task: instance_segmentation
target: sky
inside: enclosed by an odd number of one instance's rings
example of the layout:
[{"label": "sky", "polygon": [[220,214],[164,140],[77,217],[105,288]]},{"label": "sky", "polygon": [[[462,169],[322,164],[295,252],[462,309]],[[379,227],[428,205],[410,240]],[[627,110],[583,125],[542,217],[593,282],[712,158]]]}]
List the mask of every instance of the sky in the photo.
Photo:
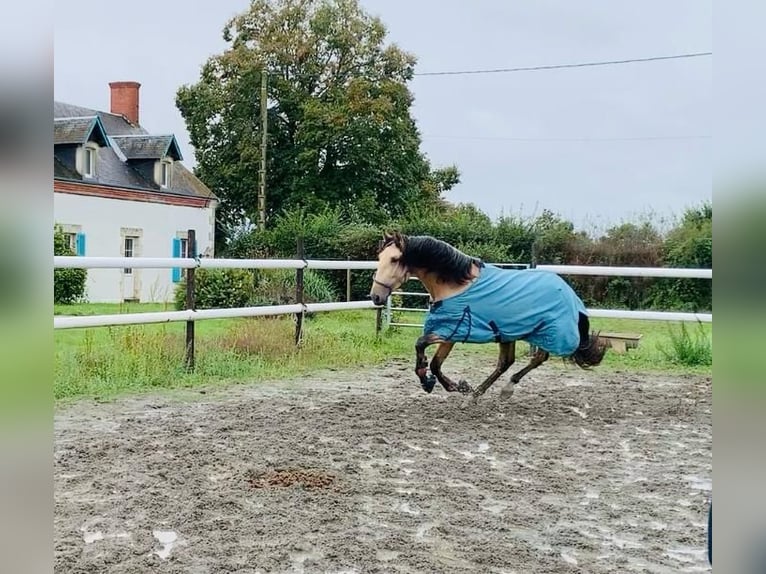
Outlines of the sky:
[{"label": "sky", "polygon": [[[548,208],[573,222],[580,229],[600,229],[629,220],[680,216],[686,207],[712,200],[713,184],[712,55],[694,58],[591,67],[509,73],[416,76],[410,86],[415,98],[412,112],[423,138],[422,149],[435,167],[457,164],[462,182],[445,196],[451,201],[473,203],[494,218],[502,214],[533,216]],[[417,57],[416,73],[554,65],[712,52],[712,0],[648,0],[641,2],[542,0],[531,2],[440,0],[360,0],[365,10],[380,17],[389,30],[388,40]],[[195,4],[174,0],[113,3],[79,0],[75,11],[70,2],[55,3],[55,100],[109,111],[109,81],[130,80],[140,81],[140,121],[150,132],[176,134],[187,165],[194,166],[194,155],[182,117],[174,104],[177,87],[196,82],[206,59],[227,49],[221,33],[227,20],[248,7],[247,0],[220,0]]]}]

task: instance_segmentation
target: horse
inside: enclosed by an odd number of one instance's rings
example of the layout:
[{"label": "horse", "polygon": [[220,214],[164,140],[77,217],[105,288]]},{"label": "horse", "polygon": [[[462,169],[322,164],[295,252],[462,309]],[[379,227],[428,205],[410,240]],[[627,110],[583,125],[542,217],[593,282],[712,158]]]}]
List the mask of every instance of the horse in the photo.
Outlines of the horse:
[{"label": "horse", "polygon": [[[470,394],[474,403],[515,363],[515,341],[523,340],[536,347],[528,364],[517,372],[513,373],[509,382],[501,391],[501,398],[506,399],[512,395],[516,384],[527,374],[547,361],[552,354],[574,363],[585,370],[601,363],[606,350],[597,333],[590,332],[589,317],[583,302],[567,282],[555,273],[537,269],[509,270],[485,263],[481,259],[467,255],[446,242],[427,235],[409,236],[395,232],[385,234],[379,245],[378,262],[370,293],[371,302],[379,306],[411,276],[417,277],[429,293],[429,307],[422,334],[415,343],[415,372],[424,391],[431,394],[437,380],[447,392]],[[499,356],[494,371],[474,389],[464,379],[456,383],[442,372],[443,364],[457,342],[484,344],[494,342],[499,345]],[[434,344],[438,346],[429,365],[426,349]]]}]

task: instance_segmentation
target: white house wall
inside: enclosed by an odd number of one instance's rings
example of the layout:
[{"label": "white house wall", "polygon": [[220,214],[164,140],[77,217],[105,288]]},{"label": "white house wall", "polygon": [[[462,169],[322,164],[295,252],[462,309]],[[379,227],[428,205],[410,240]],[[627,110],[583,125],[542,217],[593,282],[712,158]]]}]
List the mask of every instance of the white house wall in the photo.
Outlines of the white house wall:
[{"label": "white house wall", "polygon": [[[138,235],[139,239],[134,256],[153,257],[173,257],[173,239],[190,229],[195,229],[198,253],[212,257],[214,244],[214,208],[200,208],[104,198],[64,193],[54,193],[54,219],[56,224],[79,229],[85,236],[85,256],[123,256],[123,237],[125,233]],[[138,295],[141,302],[168,302],[173,300],[175,288],[172,269],[133,269],[133,280],[136,286],[134,292],[129,288],[130,276],[126,277],[122,269],[88,269],[87,300],[96,303],[115,303],[130,299],[132,294]]]}]

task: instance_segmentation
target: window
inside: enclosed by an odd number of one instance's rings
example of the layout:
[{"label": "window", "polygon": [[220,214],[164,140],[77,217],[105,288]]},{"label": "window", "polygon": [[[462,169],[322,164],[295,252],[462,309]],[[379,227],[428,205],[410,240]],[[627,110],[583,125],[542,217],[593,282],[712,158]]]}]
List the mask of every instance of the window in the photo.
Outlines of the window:
[{"label": "window", "polygon": [[63,234],[66,240],[68,248],[74,253],[78,253],[77,244],[77,233],[72,233],[68,232]]},{"label": "window", "polygon": [[159,183],[162,188],[171,188],[172,164],[168,161],[162,161],[160,164]]},{"label": "window", "polygon": [[[177,258],[185,258],[194,257],[189,252],[189,242],[186,233],[179,231],[176,236],[172,240],[172,257]],[[182,279],[182,268],[178,267],[176,268],[172,268],[172,281],[177,283]]]},{"label": "window", "polygon": [[64,238],[66,247],[70,250],[73,255],[80,256],[85,256],[85,242],[86,238],[80,225],[68,224],[59,224],[58,226]]},{"label": "window", "polygon": [[[124,257],[134,257],[135,246],[135,242],[136,238],[132,236],[125,236],[124,239]],[[125,274],[132,274],[132,268],[125,268],[124,271]]]},{"label": "window", "polygon": [[96,150],[89,147],[85,147],[83,151],[83,175],[86,177],[95,177]]}]

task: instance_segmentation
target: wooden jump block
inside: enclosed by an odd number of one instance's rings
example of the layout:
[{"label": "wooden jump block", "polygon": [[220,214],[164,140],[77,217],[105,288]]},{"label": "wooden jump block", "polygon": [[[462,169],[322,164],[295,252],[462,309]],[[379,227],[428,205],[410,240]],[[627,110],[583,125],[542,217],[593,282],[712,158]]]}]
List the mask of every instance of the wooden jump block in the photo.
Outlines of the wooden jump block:
[{"label": "wooden jump block", "polygon": [[642,335],[637,333],[621,333],[601,332],[599,335],[599,339],[603,342],[607,343],[609,347],[619,354],[625,354],[629,348],[637,349]]}]

